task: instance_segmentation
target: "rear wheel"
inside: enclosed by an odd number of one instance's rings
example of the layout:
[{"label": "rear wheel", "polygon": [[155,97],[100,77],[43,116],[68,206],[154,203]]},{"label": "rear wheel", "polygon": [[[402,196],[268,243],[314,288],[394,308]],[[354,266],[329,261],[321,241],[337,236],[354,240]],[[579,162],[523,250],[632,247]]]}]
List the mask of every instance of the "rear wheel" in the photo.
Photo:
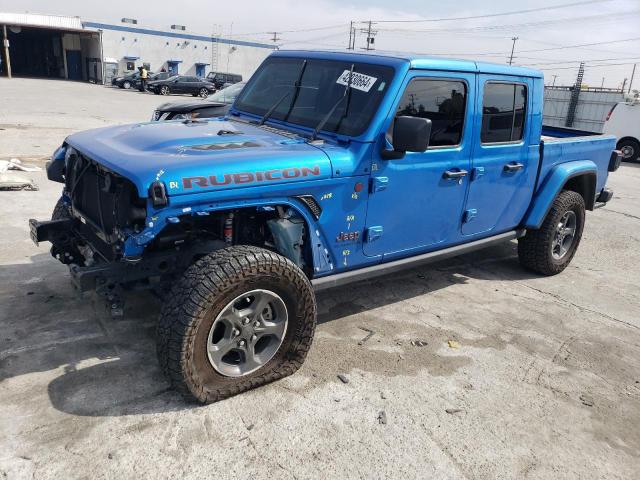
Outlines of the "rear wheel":
[{"label": "rear wheel", "polygon": [[539,229],[527,231],[526,236],[518,240],[518,251],[520,263],[526,268],[545,275],[554,275],[564,270],[571,261],[579,245],[584,227],[585,213],[585,206],[583,197],[577,192],[564,190],[558,195]]},{"label": "rear wheel", "polygon": [[171,385],[187,398],[203,403],[214,402],[292,374],[300,367],[310,347],[315,327],[316,313],[315,297],[309,281],[302,271],[289,260],[271,251],[251,246],[235,246],[220,250],[202,258],[190,267],[180,281],[175,285],[162,310],[157,333],[157,350],[160,363]]},{"label": "rear wheel", "polygon": [[637,162],[640,158],[640,143],[634,139],[628,138],[620,141],[617,145],[617,149],[622,152],[622,161],[630,161]]}]

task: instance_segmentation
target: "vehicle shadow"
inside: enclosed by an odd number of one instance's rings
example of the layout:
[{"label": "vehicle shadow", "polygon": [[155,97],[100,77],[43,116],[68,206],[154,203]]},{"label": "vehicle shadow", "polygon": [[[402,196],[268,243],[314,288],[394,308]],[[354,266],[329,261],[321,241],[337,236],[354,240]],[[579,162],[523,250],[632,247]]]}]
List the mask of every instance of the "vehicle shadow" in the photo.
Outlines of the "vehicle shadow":
[{"label": "vehicle shadow", "polygon": [[[174,411],[195,407],[169,389],[156,360],[155,345],[155,324],[159,311],[159,300],[147,293],[138,293],[128,296],[124,319],[112,320],[95,294],[78,295],[71,286],[66,269],[44,253],[31,257],[31,263],[0,266],[0,277],[6,280],[0,290],[0,341],[0,384],[4,383],[6,388],[24,388],[18,378],[30,373],[43,372],[42,378],[53,377],[46,388],[48,396],[54,408],[70,414],[85,416],[117,416]],[[535,277],[519,267],[515,252],[516,244],[512,242],[459,257],[344,287],[318,292],[318,324],[325,324],[355,314],[434,292],[466,281],[470,278],[513,280]]]}]

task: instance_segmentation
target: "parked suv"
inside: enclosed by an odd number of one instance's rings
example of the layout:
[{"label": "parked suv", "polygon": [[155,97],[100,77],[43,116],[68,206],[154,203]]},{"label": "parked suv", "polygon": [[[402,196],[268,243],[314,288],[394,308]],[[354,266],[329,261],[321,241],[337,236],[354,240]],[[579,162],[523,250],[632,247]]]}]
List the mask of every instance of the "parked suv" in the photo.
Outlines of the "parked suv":
[{"label": "parked suv", "polygon": [[214,84],[217,90],[219,90],[229,85],[241,82],[243,80],[242,76],[238,74],[234,74],[217,72],[208,72],[210,73],[206,76],[206,80]]},{"label": "parked suv", "polygon": [[205,98],[210,94],[215,92],[215,87],[209,82],[194,76],[186,76],[176,75],[163,80],[152,81],[148,83],[148,90],[156,94],[168,95],[173,94],[190,94],[194,96],[198,96]]}]

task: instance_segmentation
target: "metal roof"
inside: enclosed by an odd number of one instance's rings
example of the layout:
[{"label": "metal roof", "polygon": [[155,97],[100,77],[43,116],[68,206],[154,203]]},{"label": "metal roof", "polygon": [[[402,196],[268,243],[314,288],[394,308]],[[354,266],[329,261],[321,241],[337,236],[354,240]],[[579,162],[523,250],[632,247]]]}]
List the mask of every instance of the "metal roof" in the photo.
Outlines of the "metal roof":
[{"label": "metal roof", "polygon": [[0,24],[30,27],[36,27],[51,28],[67,30],[84,30],[82,23],[79,17],[75,16],[67,16],[51,15],[24,13],[8,13],[0,12]]}]

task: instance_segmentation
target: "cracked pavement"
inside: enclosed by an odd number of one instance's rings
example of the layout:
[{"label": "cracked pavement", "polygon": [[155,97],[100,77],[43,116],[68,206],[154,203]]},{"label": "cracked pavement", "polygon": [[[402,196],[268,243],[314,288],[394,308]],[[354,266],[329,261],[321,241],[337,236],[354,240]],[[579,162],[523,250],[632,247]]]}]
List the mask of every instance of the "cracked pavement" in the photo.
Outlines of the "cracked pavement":
[{"label": "cracked pavement", "polygon": [[[568,270],[550,279],[521,270],[512,243],[318,295],[319,323],[312,349],[302,369],[289,378],[207,407],[189,405],[167,387],[155,359],[154,328],[159,307],[152,295],[140,294],[128,301],[125,319],[112,320],[94,295],[77,296],[64,266],[50,258],[46,244],[36,248],[28,237],[27,218],[48,218],[59,193],[59,185],[47,182],[44,173],[31,174],[42,189],[36,192],[0,192],[0,437],[0,478],[202,478],[214,474],[219,478],[434,478],[625,479],[638,477],[640,454],[640,165],[624,164],[608,181],[615,194],[609,206],[588,213],[581,246]],[[61,129],[73,130],[95,125],[84,118],[99,110],[107,123],[148,119],[158,97],[75,83],[16,80],[10,89],[35,91],[35,98],[12,97],[0,120],[4,127],[32,122],[42,128],[13,129],[21,135],[41,136],[38,149],[19,144],[23,137],[0,137],[0,158],[18,154],[31,159],[50,152],[62,139]],[[43,112],[64,109],[65,116],[38,116]],[[118,108],[104,110],[109,101]]]}]

